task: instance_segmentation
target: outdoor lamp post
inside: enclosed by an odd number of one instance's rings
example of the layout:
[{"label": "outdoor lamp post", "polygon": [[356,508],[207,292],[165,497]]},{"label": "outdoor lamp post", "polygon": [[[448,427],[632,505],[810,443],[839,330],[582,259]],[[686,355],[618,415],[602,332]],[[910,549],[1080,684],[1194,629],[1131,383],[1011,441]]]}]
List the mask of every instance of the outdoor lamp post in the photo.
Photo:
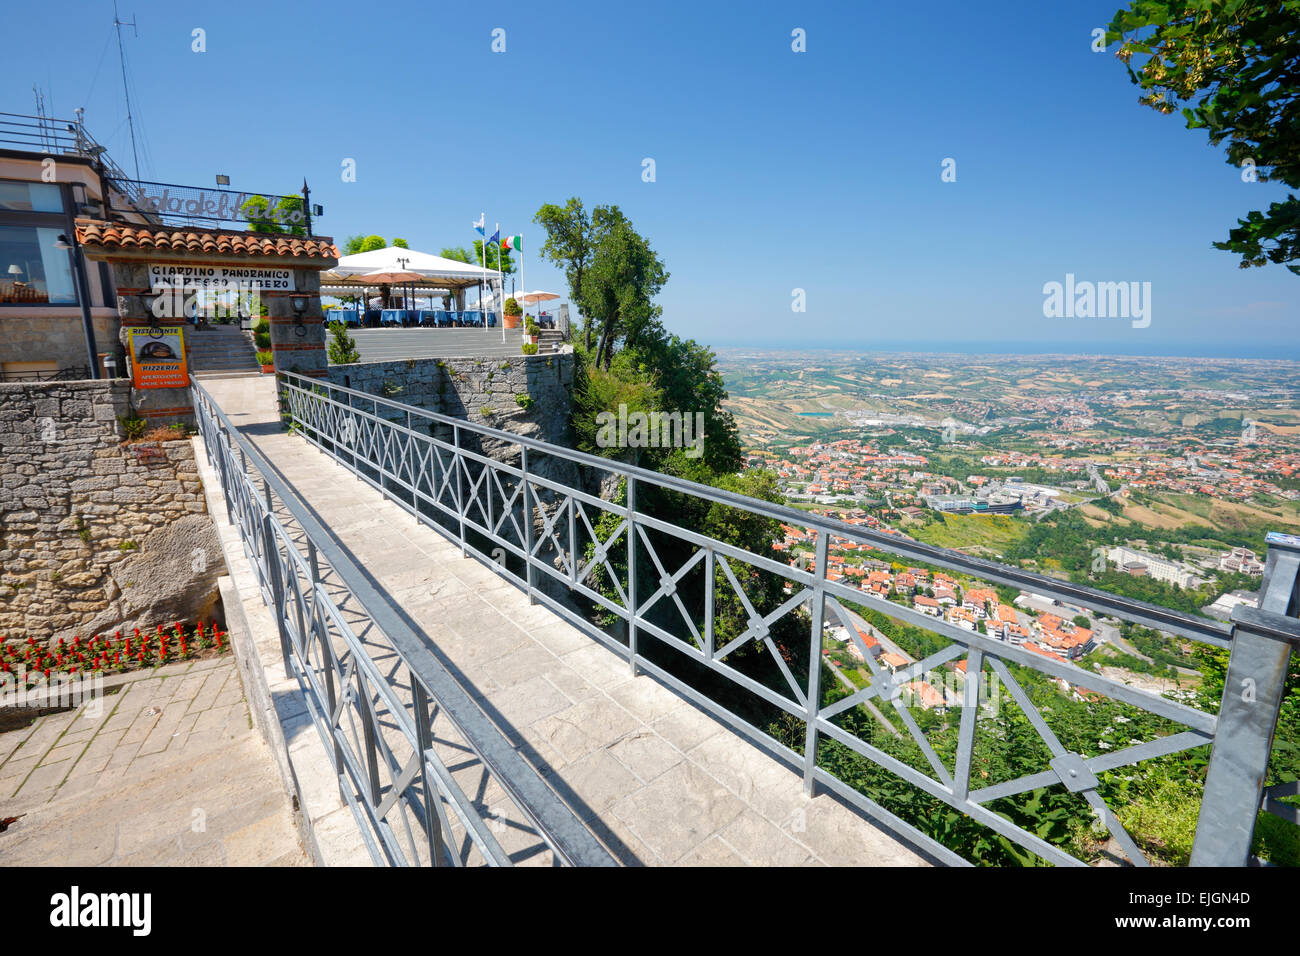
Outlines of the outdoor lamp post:
[{"label": "outdoor lamp post", "polygon": [[305,336],[306,332],[303,322],[303,315],[307,306],[307,301],[306,297],[300,296],[294,296],[290,298],[291,307],[295,317],[295,334],[299,336]]},{"label": "outdoor lamp post", "polygon": [[89,293],[85,273],[84,258],[80,243],[63,233],[57,237],[53,247],[69,252],[77,288],[77,293],[83,324],[83,329],[88,357],[90,379],[101,379],[94,329],[89,306]]}]

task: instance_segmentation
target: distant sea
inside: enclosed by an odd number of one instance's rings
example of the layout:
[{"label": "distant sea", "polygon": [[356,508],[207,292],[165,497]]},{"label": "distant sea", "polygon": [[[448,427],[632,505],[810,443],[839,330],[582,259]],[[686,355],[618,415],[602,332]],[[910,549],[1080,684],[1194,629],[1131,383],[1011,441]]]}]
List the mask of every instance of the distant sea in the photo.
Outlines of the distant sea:
[{"label": "distant sea", "polygon": [[910,342],[855,342],[821,343],[804,340],[787,342],[752,340],[744,341],[717,341],[709,343],[714,348],[753,351],[808,351],[949,354],[972,355],[1066,355],[1233,359],[1265,359],[1300,362],[1300,345],[1278,343],[1255,339],[1212,344],[1153,342],[1150,346],[1138,347],[1133,342],[1113,343],[1060,343],[998,342],[994,341],[960,342],[937,340]]}]

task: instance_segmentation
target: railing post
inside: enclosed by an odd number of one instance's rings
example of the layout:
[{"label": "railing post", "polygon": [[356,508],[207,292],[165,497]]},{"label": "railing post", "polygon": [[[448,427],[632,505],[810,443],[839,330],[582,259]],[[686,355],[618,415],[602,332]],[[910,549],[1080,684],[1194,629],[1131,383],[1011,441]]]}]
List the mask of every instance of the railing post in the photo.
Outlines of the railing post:
[{"label": "railing post", "polygon": [[534,535],[532,495],[528,479],[528,450],[526,446],[521,446],[521,458],[523,511],[525,540],[525,573],[526,589],[530,604],[536,604],[534,593],[533,543]]},{"label": "railing post", "polygon": [[637,596],[636,527],[634,517],[636,505],[636,478],[630,475],[626,479],[627,529],[628,548],[627,555],[628,578],[627,583],[629,659],[631,674],[637,677],[638,632],[637,623],[639,602]]},{"label": "railing post", "polygon": [[438,867],[446,865],[446,852],[438,805],[442,796],[427,771],[427,759],[425,754],[432,749],[432,738],[430,697],[420,681],[412,674],[413,717],[415,725],[420,764],[420,787],[426,803],[426,824],[431,866]]},{"label": "railing post", "polygon": [[[1235,628],[1211,757],[1190,861],[1192,866],[1242,866],[1247,865],[1281,703],[1291,647],[1287,642],[1260,632],[1258,626],[1239,619],[1234,611]],[[1266,538],[1269,548],[1258,610],[1294,619],[1297,611],[1297,578],[1300,573],[1300,537],[1271,533]]]},{"label": "railing post", "polygon": [[285,615],[285,589],[280,572],[278,547],[275,542],[275,533],[273,527],[274,517],[269,512],[263,517],[262,524],[263,552],[273,599],[273,605],[286,677],[293,676],[290,645],[284,619]]},{"label": "railing post", "polygon": [[815,581],[813,587],[809,662],[807,685],[805,750],[804,757],[804,790],[809,797],[815,794],[814,772],[816,767],[818,736],[816,728],[816,721],[820,706],[820,689],[822,637],[825,599],[824,587],[828,557],[829,533],[824,530],[818,530],[815,548]]},{"label": "railing post", "polygon": [[453,464],[456,474],[456,499],[459,530],[460,545],[462,557],[467,557],[466,542],[465,516],[467,511],[464,500],[463,464],[460,441],[460,427],[453,424]]}]

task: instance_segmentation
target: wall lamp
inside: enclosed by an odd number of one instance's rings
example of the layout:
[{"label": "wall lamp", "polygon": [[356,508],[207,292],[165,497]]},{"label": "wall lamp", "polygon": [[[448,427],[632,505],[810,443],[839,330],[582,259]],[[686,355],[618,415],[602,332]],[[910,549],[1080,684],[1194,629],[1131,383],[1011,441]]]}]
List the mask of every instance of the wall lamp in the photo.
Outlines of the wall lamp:
[{"label": "wall lamp", "polygon": [[302,296],[294,296],[290,298],[291,308],[295,316],[295,334],[298,336],[305,336],[306,330],[303,324],[303,314],[306,310],[307,306],[307,298]]}]

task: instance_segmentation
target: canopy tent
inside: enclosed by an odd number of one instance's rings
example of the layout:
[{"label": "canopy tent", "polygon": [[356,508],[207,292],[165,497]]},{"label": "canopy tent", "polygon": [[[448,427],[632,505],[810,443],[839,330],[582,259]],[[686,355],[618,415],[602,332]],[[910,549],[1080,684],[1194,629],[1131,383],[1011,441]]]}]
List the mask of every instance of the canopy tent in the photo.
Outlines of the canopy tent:
[{"label": "canopy tent", "polygon": [[462,308],[465,290],[487,283],[499,282],[502,277],[499,271],[406,248],[390,246],[382,249],[341,257],[335,268],[321,274],[322,294],[336,297],[354,294],[363,289],[395,284],[376,280],[384,278],[383,273],[412,274],[419,277],[419,281],[399,283],[413,297],[441,295],[457,297]]},{"label": "canopy tent", "polygon": [[456,290],[477,286],[482,281],[499,281],[502,274],[498,271],[414,250],[391,246],[381,249],[342,257],[335,268],[322,274],[322,284],[345,286],[374,286],[373,280],[367,281],[366,273],[395,272],[415,273],[427,280],[431,286]]}]

